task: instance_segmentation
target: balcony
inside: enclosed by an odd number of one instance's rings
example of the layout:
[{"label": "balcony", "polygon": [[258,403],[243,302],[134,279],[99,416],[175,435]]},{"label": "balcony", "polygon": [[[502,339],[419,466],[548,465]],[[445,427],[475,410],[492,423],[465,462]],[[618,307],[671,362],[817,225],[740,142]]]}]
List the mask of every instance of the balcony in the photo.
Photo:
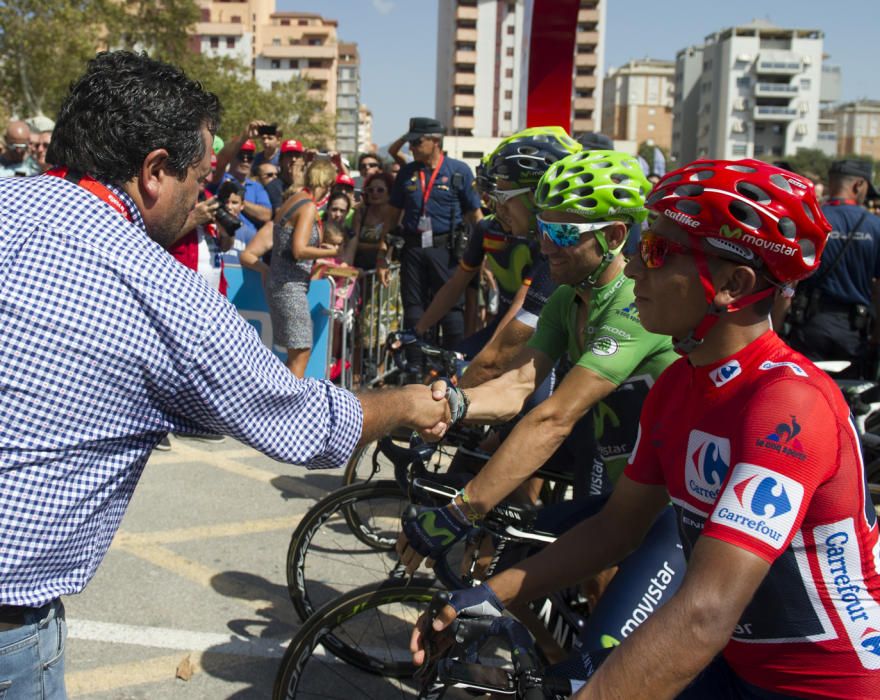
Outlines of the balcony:
[{"label": "balcony", "polygon": [[593,46],[597,45],[599,41],[599,33],[595,31],[576,32],[576,44],[581,45],[585,44]]},{"label": "balcony", "polygon": [[765,97],[788,98],[797,96],[799,92],[798,86],[785,84],[760,82],[755,85],[755,89],[754,93],[756,97]]},{"label": "balcony", "polygon": [[478,38],[477,30],[470,28],[458,28],[455,33],[455,39],[456,41],[476,43]]},{"label": "balcony", "polygon": [[242,36],[245,27],[239,23],[215,22],[200,22],[196,24],[195,34],[202,36]]},{"label": "balcony", "polygon": [[800,59],[793,56],[786,57],[766,56],[761,55],[756,62],[755,67],[757,73],[762,74],[787,75],[795,75],[801,72],[803,67]]},{"label": "balcony", "polygon": [[754,119],[757,121],[791,121],[797,118],[799,114],[797,109],[787,107],[767,106],[756,106],[754,112]]},{"label": "balcony", "polygon": [[583,54],[579,53],[575,55],[575,66],[591,66],[595,67],[597,64],[597,57],[596,53],[585,53]]},{"label": "balcony", "polygon": [[474,128],[475,122],[475,118],[472,116],[454,115],[452,119],[452,129],[459,129],[470,130]]},{"label": "balcony", "polygon": [[472,108],[476,106],[475,95],[458,94],[454,94],[453,97],[453,106],[456,107],[468,108]]},{"label": "balcony", "polygon": [[321,81],[329,83],[334,75],[333,69],[309,68],[301,68],[300,72],[303,78],[309,81]]},{"label": "balcony", "polygon": [[579,9],[577,16],[577,21],[579,24],[584,23],[598,23],[599,19],[599,11],[595,7],[590,9]]},{"label": "balcony", "polygon": [[470,73],[460,72],[456,71],[454,75],[454,85],[471,86],[475,86],[476,82],[476,77],[475,73]]},{"label": "balcony", "polygon": [[267,58],[319,58],[335,60],[337,56],[337,48],[336,44],[330,44],[322,46],[312,46],[304,44],[288,45],[279,46],[265,45],[260,49],[260,54]]},{"label": "balcony", "polygon": [[454,60],[455,64],[475,65],[477,61],[477,52],[468,50],[457,50],[454,54]]},{"label": "balcony", "polygon": [[588,110],[595,110],[595,98],[591,97],[575,97],[573,101],[573,107],[575,111]]},{"label": "balcony", "polygon": [[455,18],[457,20],[472,20],[476,21],[478,18],[478,9],[477,5],[471,6],[458,5],[456,9]]},{"label": "balcony", "polygon": [[574,76],[574,86],[577,90],[579,88],[583,89],[594,88],[597,86],[597,81],[595,76]]}]

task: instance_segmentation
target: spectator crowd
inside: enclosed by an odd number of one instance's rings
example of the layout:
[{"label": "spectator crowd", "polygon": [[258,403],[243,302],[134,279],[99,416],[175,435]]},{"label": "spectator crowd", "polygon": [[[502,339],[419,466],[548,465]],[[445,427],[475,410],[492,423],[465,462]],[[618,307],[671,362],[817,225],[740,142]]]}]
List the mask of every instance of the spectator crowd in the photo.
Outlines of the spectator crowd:
[{"label": "spectator crowd", "polygon": [[[357,311],[389,281],[389,266],[398,275],[402,326],[438,343],[472,356],[496,334],[506,313],[521,312],[519,304],[510,309],[515,289],[508,294],[493,272],[494,260],[478,222],[498,218],[490,188],[464,163],[449,157],[443,150],[444,126],[435,119],[416,117],[383,157],[375,150],[359,154],[355,167],[338,153],[309,148],[275,124],[254,118],[243,132],[226,141],[215,136],[210,175],[202,183],[199,198],[170,252],[179,262],[197,271],[221,294],[228,292],[224,266],[237,263],[260,274],[272,320],[274,344],[287,352],[287,367],[299,378],[305,374],[314,338],[307,293],[311,279],[334,279],[334,309]],[[780,294],[771,318],[794,347],[816,360],[847,360],[852,376],[876,378],[880,372],[880,332],[874,332],[880,308],[880,192],[874,187],[871,161],[850,159],[833,162],[826,182],[807,172],[823,201],[823,211],[834,226],[821,268],[794,293]],[[52,168],[45,160],[55,123],[41,115],[7,123],[0,163],[0,177],[33,176]],[[346,330],[336,317],[330,377],[338,381],[343,363],[361,368],[362,340],[356,323],[346,357],[341,357],[340,337]],[[613,141],[600,133],[586,133],[577,138],[584,149],[613,150]],[[625,251],[631,255],[640,231],[634,226]],[[533,245],[531,267],[541,271],[541,253]],[[641,161],[646,177],[654,185],[663,173],[654,173]],[[355,383],[365,382],[371,377],[355,375]],[[410,158],[401,152],[409,146]]]}]

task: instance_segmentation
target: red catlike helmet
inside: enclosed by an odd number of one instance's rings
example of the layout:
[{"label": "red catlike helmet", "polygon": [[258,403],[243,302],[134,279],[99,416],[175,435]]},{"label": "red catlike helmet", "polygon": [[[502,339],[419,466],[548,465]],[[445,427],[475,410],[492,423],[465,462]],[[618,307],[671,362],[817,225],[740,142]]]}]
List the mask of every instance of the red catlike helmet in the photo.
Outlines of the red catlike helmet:
[{"label": "red catlike helmet", "polygon": [[336,185],[342,185],[346,186],[355,187],[355,182],[353,178],[347,174],[343,173],[339,173],[336,177],[335,182]]},{"label": "red catlike helmet", "polygon": [[734,253],[747,260],[757,258],[762,261],[766,270],[779,282],[786,283],[804,279],[818,268],[828,233],[831,229],[816,200],[813,184],[805,178],[757,160],[744,159],[735,161],[699,160],[669,173],[659,181],[645,203],[647,208],[668,217],[690,234],[702,237],[720,252]]}]

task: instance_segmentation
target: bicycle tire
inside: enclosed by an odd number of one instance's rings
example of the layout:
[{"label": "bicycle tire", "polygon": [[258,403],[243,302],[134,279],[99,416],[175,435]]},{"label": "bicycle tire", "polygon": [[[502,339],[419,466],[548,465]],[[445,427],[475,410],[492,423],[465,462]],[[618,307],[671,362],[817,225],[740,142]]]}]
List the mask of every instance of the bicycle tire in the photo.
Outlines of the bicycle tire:
[{"label": "bicycle tire", "polygon": [[[286,560],[286,568],[289,596],[300,619],[305,620],[331,597],[362,584],[381,581],[388,577],[397,562],[393,552],[400,525],[400,517],[408,502],[395,481],[378,481],[351,485],[330,493],[309,509],[292,534]],[[370,510],[376,515],[374,521],[369,521]],[[352,515],[358,513],[354,527]],[[316,577],[310,572],[321,570]]]},{"label": "bicycle tire", "polygon": [[[315,656],[319,645],[328,650],[337,658],[371,675],[397,679],[411,678],[417,668],[412,662],[397,659],[408,658],[409,631],[401,639],[384,637],[385,648],[391,656],[390,660],[382,659],[362,648],[355,648],[353,642],[361,627],[372,632],[379,628],[386,635],[385,626],[377,610],[382,606],[406,606],[406,619],[401,622],[398,618],[400,611],[395,609],[387,621],[395,623],[395,628],[411,630],[419,611],[427,606],[437,589],[429,584],[414,583],[409,585],[394,580],[357,588],[328,603],[309,618],[290,643],[283,657],[273,688],[273,700],[291,700],[313,691],[316,697],[328,697],[327,688],[323,686],[323,667],[308,668],[311,660],[319,664],[333,664]],[[341,678],[346,684],[344,694],[339,696],[353,700],[353,692],[363,692],[368,697],[386,697],[365,688],[359,681],[364,680],[364,674],[358,675],[358,682],[352,681],[353,669],[345,668],[344,673],[333,673],[331,666],[328,672],[334,683]],[[317,679],[306,680],[308,672],[318,673]],[[315,683],[315,688],[306,687],[307,683]],[[346,643],[337,645],[341,637]],[[350,623],[351,630],[342,629]]]}]

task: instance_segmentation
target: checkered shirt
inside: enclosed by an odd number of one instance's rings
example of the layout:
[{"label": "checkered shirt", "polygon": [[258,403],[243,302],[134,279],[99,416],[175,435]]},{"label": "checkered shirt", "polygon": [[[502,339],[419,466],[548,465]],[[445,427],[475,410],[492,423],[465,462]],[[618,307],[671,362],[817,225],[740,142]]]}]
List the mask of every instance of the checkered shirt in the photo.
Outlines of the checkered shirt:
[{"label": "checkered shirt", "polygon": [[150,239],[132,199],[113,187],[133,215],[131,224],[98,198],[63,178],[43,176],[0,180],[0,434],[0,604],[39,606],[61,595],[79,592],[94,574],[110,544],[153,447],[169,431],[229,434],[277,460],[312,467],[335,467],[346,462],[361,433],[362,412],[357,398],[325,381],[296,379],[261,342],[256,332],[224,298]]}]

